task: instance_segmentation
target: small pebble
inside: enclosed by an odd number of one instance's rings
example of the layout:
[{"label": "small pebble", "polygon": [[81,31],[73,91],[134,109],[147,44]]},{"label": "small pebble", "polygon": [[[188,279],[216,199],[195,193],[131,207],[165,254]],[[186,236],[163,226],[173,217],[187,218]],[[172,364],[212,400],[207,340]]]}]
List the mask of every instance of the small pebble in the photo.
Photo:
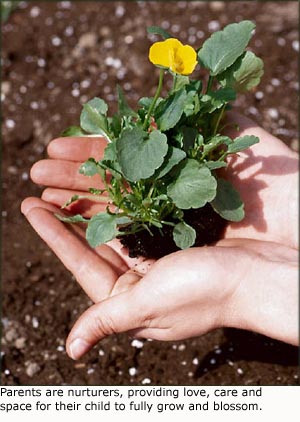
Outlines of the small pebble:
[{"label": "small pebble", "polygon": [[39,326],[39,322],[37,318],[36,317],[32,317],[32,324],[33,328],[38,328]]},{"label": "small pebble", "polygon": [[131,342],[131,346],[139,349],[143,347],[144,345],[145,344],[141,341],[137,339],[135,339]]},{"label": "small pebble", "polygon": [[23,349],[25,347],[26,343],[26,339],[25,337],[21,337],[17,339],[16,340],[14,344],[17,349]]},{"label": "small pebble", "polygon": [[51,41],[52,45],[56,47],[61,45],[62,43],[61,37],[60,39],[58,36],[53,36],[55,37],[52,37]]},{"label": "small pebble", "polygon": [[181,344],[178,346],[178,350],[181,351],[185,350],[186,349],[186,345],[185,344]]},{"label": "small pebble", "polygon": [[129,375],[131,376],[135,376],[137,373],[137,369],[135,367],[131,367],[130,369],[129,367]]},{"label": "small pebble", "polygon": [[28,364],[26,369],[26,373],[29,377],[33,377],[35,375],[40,372],[41,369],[40,366],[36,363],[33,362]]},{"label": "small pebble", "polygon": [[15,126],[15,121],[11,119],[7,119],[5,123],[7,128],[9,129],[13,129]]},{"label": "small pebble", "polygon": [[237,372],[240,376],[241,375],[245,372],[240,368],[237,368]]},{"label": "small pebble", "polygon": [[14,175],[18,174],[18,170],[17,167],[13,166],[9,166],[7,170],[9,174]]},{"label": "small pebble", "polygon": [[73,35],[74,33],[74,28],[71,26],[67,26],[64,31],[64,34],[68,37]]},{"label": "small pebble", "polygon": [[30,16],[33,18],[35,18],[39,16],[40,14],[40,8],[36,6],[34,7],[30,10]]},{"label": "small pebble", "polygon": [[220,23],[218,22],[219,21],[213,20],[208,23],[208,29],[210,32],[214,32],[219,30],[220,28]]},{"label": "small pebble", "polygon": [[23,172],[21,176],[21,177],[23,181],[27,181],[29,178],[29,174],[27,172]]},{"label": "small pebble", "polygon": [[212,11],[216,12],[220,12],[224,10],[225,8],[225,2],[221,1],[211,1],[210,3],[209,1],[209,6]]},{"label": "small pebble", "polygon": [[151,379],[149,378],[145,378],[140,382],[144,385],[149,384],[151,383]]},{"label": "small pebble", "polygon": [[212,365],[216,364],[216,360],[217,359],[213,358],[211,359],[210,360],[210,364]]},{"label": "small pebble", "polygon": [[280,37],[278,38],[277,39],[277,44],[280,46],[285,46],[286,44],[286,40],[284,38]]},{"label": "small pebble", "polygon": [[268,111],[268,115],[273,119],[278,119],[279,115],[278,110],[274,108],[269,108]]},{"label": "small pebble", "polygon": [[272,77],[271,82],[272,85],[278,87],[276,86],[280,86],[281,83],[279,79],[275,78],[273,78]]},{"label": "small pebble", "polygon": [[261,100],[264,96],[264,93],[261,91],[259,91],[255,93],[255,97],[257,100]]},{"label": "small pebble", "polygon": [[95,46],[97,42],[97,35],[94,33],[89,32],[84,34],[79,38],[78,45],[79,48],[90,48]]},{"label": "small pebble", "polygon": [[115,12],[115,16],[118,17],[123,17],[125,13],[125,9],[122,5],[118,5],[116,8]]},{"label": "small pebble", "polygon": [[292,48],[297,52],[299,52],[299,42],[298,40],[294,40],[292,43]]},{"label": "small pebble", "polygon": [[11,328],[6,332],[5,337],[8,342],[10,342],[14,341],[17,337],[17,332],[15,328]]},{"label": "small pebble", "polygon": [[199,363],[199,359],[198,358],[194,358],[192,361],[192,362],[194,365],[198,365]]}]

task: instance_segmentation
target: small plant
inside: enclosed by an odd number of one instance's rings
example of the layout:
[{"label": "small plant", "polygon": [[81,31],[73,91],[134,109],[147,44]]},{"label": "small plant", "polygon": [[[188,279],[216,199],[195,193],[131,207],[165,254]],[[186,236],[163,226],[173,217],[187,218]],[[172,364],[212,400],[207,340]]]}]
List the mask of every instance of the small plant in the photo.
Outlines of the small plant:
[{"label": "small plant", "polygon": [[[90,189],[90,197],[107,202],[106,212],[101,212],[89,219],[76,215],[69,217],[58,217],[63,221],[71,223],[87,223],[86,239],[93,248],[117,237],[129,248],[130,257],[139,255],[158,257],[176,250],[209,243],[220,238],[227,221],[241,221],[244,216],[244,205],[239,195],[230,182],[218,176],[218,169],[226,167],[226,157],[243,150],[260,141],[256,136],[244,136],[233,139],[223,134],[222,121],[230,102],[235,100],[237,93],[249,90],[258,84],[263,73],[263,61],[251,52],[245,50],[256,26],[250,20],[228,25],[224,29],[213,34],[196,52],[191,46],[185,45],[158,27],[149,27],[148,32],[161,35],[164,40],[153,44],[149,52],[149,60],[160,69],[158,86],[154,98],[143,97],[139,100],[137,110],[131,109],[120,87],[118,87],[118,112],[111,117],[107,116],[108,106],[101,98],[95,98],[85,104],[80,119],[80,127],[71,127],[64,132],[63,136],[103,135],[108,141],[103,158],[99,162],[90,157],[81,167],[79,172],[89,177],[100,173],[103,183],[102,189]],[[208,80],[205,87],[201,80],[193,80],[188,77],[198,64],[209,71]],[[172,87],[165,98],[161,98],[164,77],[168,72],[173,79]],[[65,207],[82,198],[76,195],[67,202]]]}]

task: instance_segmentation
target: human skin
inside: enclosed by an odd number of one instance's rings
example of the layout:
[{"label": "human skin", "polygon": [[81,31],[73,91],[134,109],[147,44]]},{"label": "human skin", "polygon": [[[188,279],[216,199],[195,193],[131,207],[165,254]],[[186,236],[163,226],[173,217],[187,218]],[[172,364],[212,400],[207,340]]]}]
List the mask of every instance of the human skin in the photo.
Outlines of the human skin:
[{"label": "human skin", "polygon": [[[83,314],[75,324],[67,340],[67,351],[72,358],[78,359],[102,338],[115,332],[130,331],[132,335],[161,340],[175,340],[200,335],[218,327],[236,327],[252,330],[296,345],[298,341],[297,228],[298,223],[297,208],[298,156],[279,140],[258,127],[250,120],[238,115],[231,115],[230,119],[240,126],[239,135],[252,134],[260,137],[261,142],[235,157],[230,159],[224,177],[231,180],[240,193],[245,203],[246,218],[240,223],[230,223],[226,230],[224,239],[212,246],[180,251],[156,261],[131,259],[116,240],[92,250],[84,239],[84,230],[78,226],[66,226],[52,214],[75,193],[84,193],[91,186],[99,187],[101,180],[78,175],[79,164],[91,156],[100,159],[106,144],[102,138],[65,138],[52,141],[48,148],[49,160],[42,160],[33,166],[31,176],[34,182],[49,187],[43,192],[42,199],[28,198],[22,203],[22,210],[33,227],[73,274],[95,304]],[[90,216],[104,209],[106,205],[89,200],[85,200],[68,208],[71,213],[81,212],[86,216]],[[284,221],[288,223],[283,225],[278,223]]]}]

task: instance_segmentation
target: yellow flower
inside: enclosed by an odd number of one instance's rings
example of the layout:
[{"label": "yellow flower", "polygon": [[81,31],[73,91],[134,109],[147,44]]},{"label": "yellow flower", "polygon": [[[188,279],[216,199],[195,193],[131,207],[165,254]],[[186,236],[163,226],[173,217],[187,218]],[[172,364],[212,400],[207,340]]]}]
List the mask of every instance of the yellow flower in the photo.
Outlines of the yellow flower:
[{"label": "yellow flower", "polygon": [[185,75],[192,73],[197,63],[197,57],[196,52],[192,47],[188,45],[184,45],[178,40],[174,38],[170,38],[163,41],[154,43],[151,47],[149,53],[149,59],[153,64],[168,68],[169,68],[174,72],[178,74]]}]

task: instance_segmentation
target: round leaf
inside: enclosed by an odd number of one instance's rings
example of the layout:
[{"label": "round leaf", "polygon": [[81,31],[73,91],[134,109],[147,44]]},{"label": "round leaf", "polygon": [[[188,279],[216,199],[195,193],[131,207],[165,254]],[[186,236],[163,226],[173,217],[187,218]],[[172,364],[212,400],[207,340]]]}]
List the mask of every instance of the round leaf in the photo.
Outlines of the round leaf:
[{"label": "round leaf", "polygon": [[218,179],[217,192],[216,196],[211,203],[214,210],[222,217],[227,220],[236,222],[241,221],[244,217],[244,205],[241,199],[239,194],[232,185],[231,183],[221,178]]},{"label": "round leaf", "polygon": [[221,31],[216,32],[208,39],[204,43],[198,54],[200,63],[206,68],[210,69],[212,75],[215,76],[227,69],[230,66],[242,55],[252,35],[253,29],[255,28],[255,24],[250,21],[246,20],[241,22],[228,25]]},{"label": "round leaf", "polygon": [[184,222],[180,222],[174,227],[173,234],[173,238],[176,245],[181,249],[185,249],[190,247],[195,243],[196,235],[196,231],[190,226]]},{"label": "round leaf", "polygon": [[212,201],[216,194],[217,181],[211,174],[210,170],[204,165],[202,165],[197,161],[193,159],[186,159],[182,165],[177,178],[173,183],[168,186],[167,191],[169,196],[180,209],[201,208],[208,202]]},{"label": "round leaf", "polygon": [[99,213],[91,218],[87,228],[86,234],[86,238],[90,246],[94,248],[113,239],[117,236],[118,232],[117,227],[117,216],[106,213]]},{"label": "round leaf", "polygon": [[156,130],[149,134],[137,127],[136,128],[124,130],[116,144],[118,160],[125,178],[130,181],[136,181],[148,178],[154,174],[155,170],[161,166],[168,151],[167,136]]}]

